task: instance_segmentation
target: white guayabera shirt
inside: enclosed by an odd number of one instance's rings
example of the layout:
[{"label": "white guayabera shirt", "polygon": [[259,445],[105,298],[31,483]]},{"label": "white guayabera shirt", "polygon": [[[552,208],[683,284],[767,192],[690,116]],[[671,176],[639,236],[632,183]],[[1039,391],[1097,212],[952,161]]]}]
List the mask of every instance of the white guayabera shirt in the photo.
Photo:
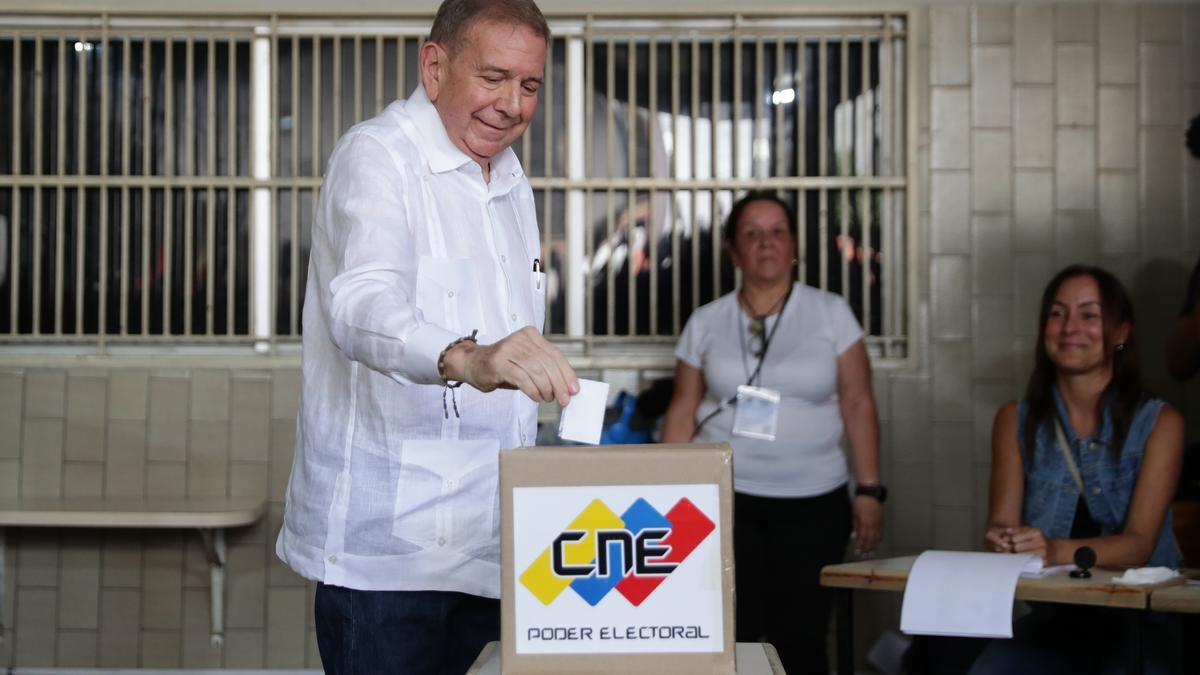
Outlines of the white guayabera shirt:
[{"label": "white guayabera shirt", "polygon": [[398,101],[346,133],[331,155],[315,217],[303,319],[303,379],[295,454],[276,554],[304,577],[334,585],[367,590],[444,590],[499,597],[499,552],[498,451],[535,442],[537,404],[516,390],[482,393],[466,385],[457,390],[458,415],[443,412],[443,388],[437,373],[437,356],[452,341],[477,329],[480,345],[495,342],[524,326],[543,326],[546,282],[533,265],[540,246],[532,191],[514,153],[508,148],[491,160],[491,182],[485,184],[480,167],[452,143],[422,87],[406,101]]}]

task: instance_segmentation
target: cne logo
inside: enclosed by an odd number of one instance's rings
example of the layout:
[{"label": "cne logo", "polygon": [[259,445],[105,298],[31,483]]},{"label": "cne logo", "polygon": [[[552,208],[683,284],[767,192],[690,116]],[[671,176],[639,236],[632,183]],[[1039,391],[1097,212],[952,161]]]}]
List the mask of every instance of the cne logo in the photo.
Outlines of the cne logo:
[{"label": "cne logo", "polygon": [[687,498],[682,498],[664,515],[642,498],[638,498],[619,516],[601,500],[595,499],[570,523],[519,577],[522,584],[545,605],[550,605],[569,587],[591,606],[595,606],[614,589],[635,606],[639,606],[691,553],[715,528],[714,523]]}]

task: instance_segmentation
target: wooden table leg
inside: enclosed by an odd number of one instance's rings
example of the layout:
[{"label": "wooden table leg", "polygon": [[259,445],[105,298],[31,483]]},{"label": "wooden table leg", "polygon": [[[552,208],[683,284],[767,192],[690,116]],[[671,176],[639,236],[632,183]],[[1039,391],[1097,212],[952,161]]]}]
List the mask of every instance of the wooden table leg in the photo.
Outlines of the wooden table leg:
[{"label": "wooden table leg", "polygon": [[853,589],[840,588],[835,591],[838,628],[837,633],[837,668],[839,675],[854,675],[853,630]]}]

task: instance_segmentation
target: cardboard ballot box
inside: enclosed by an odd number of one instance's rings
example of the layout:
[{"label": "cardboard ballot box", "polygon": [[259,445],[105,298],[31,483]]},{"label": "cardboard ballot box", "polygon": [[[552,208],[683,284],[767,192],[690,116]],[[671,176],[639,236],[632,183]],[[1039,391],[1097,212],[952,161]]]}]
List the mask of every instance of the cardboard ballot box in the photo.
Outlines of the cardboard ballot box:
[{"label": "cardboard ballot box", "polygon": [[502,611],[501,670],[506,675],[581,673],[710,674],[734,674],[732,503],[732,452],[728,444],[521,448],[500,454],[502,515]]}]

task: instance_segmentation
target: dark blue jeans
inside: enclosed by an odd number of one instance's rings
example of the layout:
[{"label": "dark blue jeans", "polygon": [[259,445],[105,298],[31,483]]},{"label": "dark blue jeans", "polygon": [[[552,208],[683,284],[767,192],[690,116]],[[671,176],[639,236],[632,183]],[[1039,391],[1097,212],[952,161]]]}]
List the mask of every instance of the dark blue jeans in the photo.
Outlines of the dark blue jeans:
[{"label": "dark blue jeans", "polygon": [[362,591],[318,583],[315,599],[315,617],[318,646],[325,673],[332,675],[463,675],[471,666],[487,642],[499,640],[500,631],[500,601],[454,592],[430,591]]}]

